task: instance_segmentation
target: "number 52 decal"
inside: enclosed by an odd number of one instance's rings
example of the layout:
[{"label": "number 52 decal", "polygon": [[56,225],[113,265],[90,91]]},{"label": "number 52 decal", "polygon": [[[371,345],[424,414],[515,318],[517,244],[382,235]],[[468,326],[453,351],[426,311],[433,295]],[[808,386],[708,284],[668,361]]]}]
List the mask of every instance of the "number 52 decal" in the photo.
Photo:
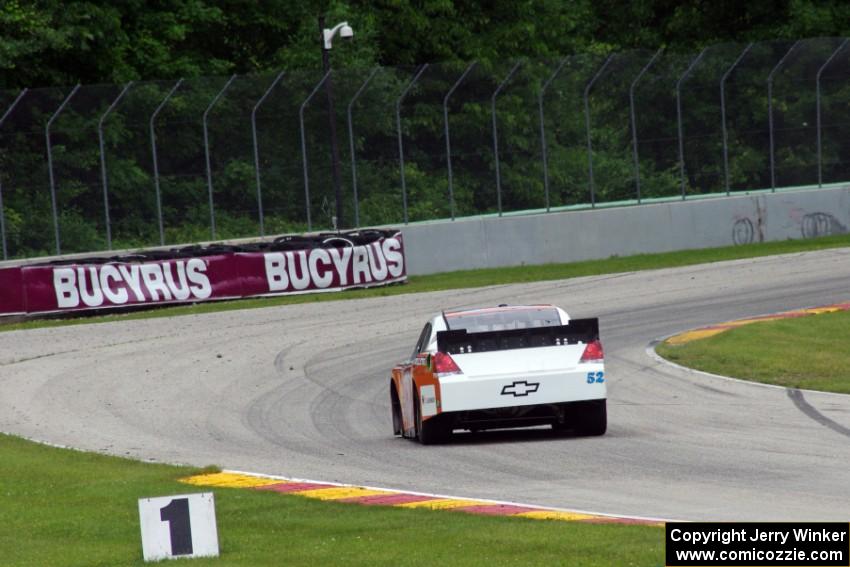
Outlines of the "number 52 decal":
[{"label": "number 52 decal", "polygon": [[605,382],[604,376],[604,372],[600,371],[596,372],[588,372],[586,380],[588,384],[601,383]]}]

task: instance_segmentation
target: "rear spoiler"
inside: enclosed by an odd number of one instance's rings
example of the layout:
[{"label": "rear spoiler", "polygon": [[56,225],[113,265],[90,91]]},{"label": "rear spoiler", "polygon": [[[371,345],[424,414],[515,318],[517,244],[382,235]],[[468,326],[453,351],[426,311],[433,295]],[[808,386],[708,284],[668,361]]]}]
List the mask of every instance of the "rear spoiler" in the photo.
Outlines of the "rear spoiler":
[{"label": "rear spoiler", "polygon": [[598,318],[589,318],[585,319],[573,319],[566,325],[471,333],[464,329],[456,330],[438,331],[437,336],[438,351],[450,354],[459,354],[562,345],[582,343],[587,344],[599,338]]}]

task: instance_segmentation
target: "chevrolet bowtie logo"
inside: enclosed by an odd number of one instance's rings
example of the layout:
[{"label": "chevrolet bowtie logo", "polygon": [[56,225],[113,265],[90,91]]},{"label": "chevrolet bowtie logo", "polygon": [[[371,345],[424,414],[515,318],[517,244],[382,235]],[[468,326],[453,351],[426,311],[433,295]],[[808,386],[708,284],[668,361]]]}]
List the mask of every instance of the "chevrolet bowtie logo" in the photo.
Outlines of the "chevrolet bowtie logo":
[{"label": "chevrolet bowtie logo", "polygon": [[512,395],[515,397],[523,397],[531,393],[537,392],[540,385],[539,383],[530,383],[526,381],[515,381],[510,385],[506,385],[502,388],[501,395]]}]

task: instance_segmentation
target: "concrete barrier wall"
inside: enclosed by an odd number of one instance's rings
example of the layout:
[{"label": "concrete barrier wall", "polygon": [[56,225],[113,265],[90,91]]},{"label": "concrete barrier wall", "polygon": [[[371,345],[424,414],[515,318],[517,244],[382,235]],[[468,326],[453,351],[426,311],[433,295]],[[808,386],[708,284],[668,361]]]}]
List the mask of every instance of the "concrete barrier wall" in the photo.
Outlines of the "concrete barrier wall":
[{"label": "concrete barrier wall", "polygon": [[[640,254],[724,246],[757,242],[804,238],[846,233],[850,227],[850,185],[820,189],[785,190],[775,193],[761,192],[735,196],[680,200],[639,205],[499,217],[483,217],[416,224],[403,227],[407,275],[419,275],[469,269],[567,262]],[[33,264],[59,258],[34,258],[0,262],[0,268]],[[64,255],[65,260],[93,256],[111,256],[132,251]],[[230,242],[234,244],[258,241],[253,238]]]},{"label": "concrete barrier wall", "polygon": [[403,229],[409,275],[418,275],[468,269],[566,262],[650,253],[822,236],[846,233],[850,224],[850,186],[840,188],[755,194],[647,204],[632,206],[516,216],[475,218],[410,225]]}]

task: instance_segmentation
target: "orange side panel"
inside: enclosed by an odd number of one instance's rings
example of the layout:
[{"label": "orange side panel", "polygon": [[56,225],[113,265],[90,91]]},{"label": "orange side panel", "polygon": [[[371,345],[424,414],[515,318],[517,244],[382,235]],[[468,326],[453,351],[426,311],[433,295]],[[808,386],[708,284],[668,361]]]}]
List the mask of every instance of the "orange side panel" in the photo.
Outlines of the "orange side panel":
[{"label": "orange side panel", "polygon": [[[429,368],[426,364],[417,364],[413,366],[413,374],[414,382],[417,388],[421,388],[422,386],[433,385],[435,386],[435,393],[437,401],[437,416],[442,412],[441,407],[441,393],[439,380]],[[429,419],[435,416],[423,416],[423,421]]]}]

